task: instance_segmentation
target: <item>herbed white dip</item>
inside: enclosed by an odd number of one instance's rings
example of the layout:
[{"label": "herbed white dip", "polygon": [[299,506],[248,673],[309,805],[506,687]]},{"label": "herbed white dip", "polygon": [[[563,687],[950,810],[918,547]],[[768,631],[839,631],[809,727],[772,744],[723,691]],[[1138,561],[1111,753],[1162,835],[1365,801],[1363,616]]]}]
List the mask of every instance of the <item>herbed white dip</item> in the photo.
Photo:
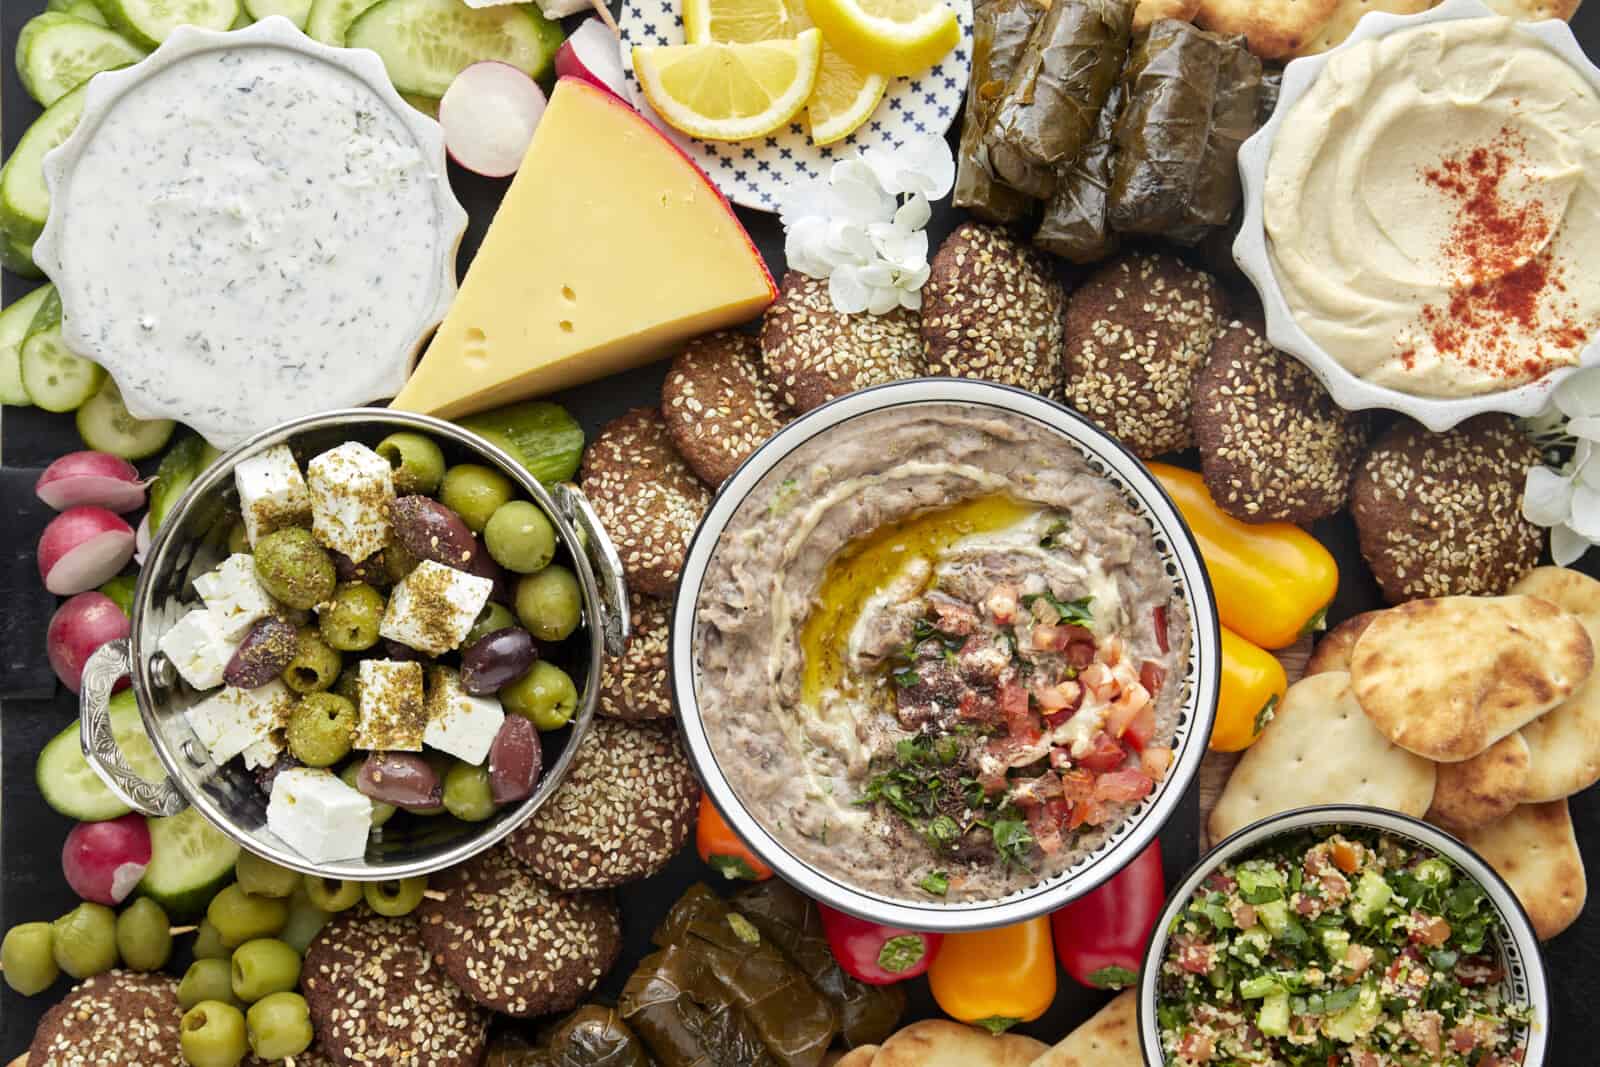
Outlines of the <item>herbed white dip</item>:
[{"label": "herbed white dip", "polygon": [[51,205],[61,217],[59,286],[82,354],[110,368],[135,412],[179,418],[221,446],[295,415],[383,398],[402,381],[425,315],[438,299],[441,228],[435,173],[406,124],[368,84],[332,63],[284,48],[261,45],[196,52],[130,88],[105,114]]}]

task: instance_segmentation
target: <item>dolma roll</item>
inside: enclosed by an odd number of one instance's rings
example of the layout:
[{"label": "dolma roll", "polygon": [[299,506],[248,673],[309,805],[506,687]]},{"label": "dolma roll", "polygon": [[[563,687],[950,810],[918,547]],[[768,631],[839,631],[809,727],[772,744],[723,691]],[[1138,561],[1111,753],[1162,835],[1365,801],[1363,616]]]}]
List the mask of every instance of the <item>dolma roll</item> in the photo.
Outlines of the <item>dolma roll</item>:
[{"label": "dolma roll", "polygon": [[619,1012],[632,1029],[642,1038],[660,1067],[779,1067],[744,1013],[726,994],[695,957],[675,945],[647,956],[629,979],[619,1000]]},{"label": "dolma roll", "polygon": [[1222,49],[1210,128],[1194,195],[1185,206],[1183,222],[1168,236],[1182,243],[1195,244],[1212,228],[1227,225],[1242,196],[1237,160],[1239,148],[1259,127],[1258,112],[1261,81],[1260,60],[1246,49],[1244,37],[1228,38]]},{"label": "dolma roll", "polygon": [[1062,171],[1055,193],[1047,203],[1042,221],[1032,240],[1036,246],[1077,264],[1087,264],[1106,258],[1116,251],[1120,241],[1109,220],[1109,199],[1114,153],[1114,130],[1121,103],[1121,89],[1116,87],[1104,105],[1095,133],[1079,159]]},{"label": "dolma roll", "polygon": [[1013,223],[1024,217],[1032,205],[1031,198],[997,180],[988,161],[983,138],[995,105],[1002,95],[1033,30],[1047,10],[1038,0],[983,0],[973,12],[973,56],[952,202],[985,220],[999,224]]}]

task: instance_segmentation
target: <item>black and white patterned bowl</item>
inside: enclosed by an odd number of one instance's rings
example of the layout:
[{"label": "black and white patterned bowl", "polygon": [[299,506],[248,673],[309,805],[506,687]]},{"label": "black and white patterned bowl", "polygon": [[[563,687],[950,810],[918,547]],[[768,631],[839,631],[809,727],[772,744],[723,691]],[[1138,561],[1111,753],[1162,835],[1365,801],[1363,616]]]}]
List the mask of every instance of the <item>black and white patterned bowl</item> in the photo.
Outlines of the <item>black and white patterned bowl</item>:
[{"label": "black and white patterned bowl", "polygon": [[[689,752],[706,790],[735,831],[778,874],[815,899],[877,923],[927,931],[963,931],[1001,926],[1048,913],[1098,887],[1143,851],[1177,810],[1205,754],[1215,712],[1220,673],[1220,640],[1215,603],[1200,553],[1184,520],[1155,477],[1124,447],[1080,415],[1048,399],[1014,388],[980,381],[932,378],[883,385],[850,394],[807,413],[770,438],[725,482],[690,544],[672,618],[670,650],[674,700]],[[1167,776],[1125,821],[1067,871],[1002,898],[961,902],[915,901],[865,891],[835,876],[816,870],[791,851],[746,810],[727,778],[722,763],[739,757],[713,748],[699,713],[694,635],[697,606],[710,564],[727,527],[744,505],[765,506],[768,476],[798,450],[811,444],[824,449],[829,433],[847,423],[898,408],[954,405],[992,409],[1030,420],[1076,449],[1150,526],[1157,553],[1189,612],[1191,653],[1180,679],[1184,688],[1173,744],[1175,760]]]}]

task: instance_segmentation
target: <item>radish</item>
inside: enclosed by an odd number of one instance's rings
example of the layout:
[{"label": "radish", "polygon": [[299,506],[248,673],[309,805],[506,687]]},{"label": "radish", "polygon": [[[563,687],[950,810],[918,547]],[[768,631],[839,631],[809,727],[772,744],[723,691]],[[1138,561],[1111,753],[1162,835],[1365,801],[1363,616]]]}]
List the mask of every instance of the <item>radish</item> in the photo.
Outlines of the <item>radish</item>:
[{"label": "radish", "polygon": [[83,899],[109,906],[117,905],[130,895],[144,875],[152,857],[152,841],[145,818],[137,814],[128,814],[112,820],[78,823],[68,834],[62,852],[62,868],[69,886]]},{"label": "radish", "polygon": [[36,496],[58,512],[79,505],[97,505],[119,514],[137,509],[146,502],[145,486],[133,464],[117,456],[95,451],[81,451],[62,456],[47,467],[36,483]]},{"label": "radish", "polygon": [[547,103],[543,92],[535,82],[519,69],[499,61],[483,61],[468,66],[455,77],[440,100],[439,119],[448,152],[458,164],[476,173],[495,178],[513,175],[520,165]]},{"label": "radish", "polygon": [[75,695],[80,691],[82,670],[89,657],[106,642],[129,636],[130,620],[113,599],[100,592],[85,592],[72,597],[57,609],[47,627],[47,657],[52,668],[64,686]]},{"label": "radish", "polygon": [[135,532],[134,560],[137,566],[143,567],[152,542],[150,514],[147,512],[142,518]]},{"label": "radish", "polygon": [[135,536],[133,528],[116,514],[102,507],[78,506],[64,511],[47,525],[38,543],[37,560],[40,574],[48,591],[57,595],[71,595],[95,588],[118,573],[134,554]]},{"label": "radish", "polygon": [[621,59],[620,45],[617,36],[598,19],[592,18],[583,22],[558,49],[555,61],[555,69],[558,77],[575,77],[589,82],[608,91],[626,102],[630,101]]}]

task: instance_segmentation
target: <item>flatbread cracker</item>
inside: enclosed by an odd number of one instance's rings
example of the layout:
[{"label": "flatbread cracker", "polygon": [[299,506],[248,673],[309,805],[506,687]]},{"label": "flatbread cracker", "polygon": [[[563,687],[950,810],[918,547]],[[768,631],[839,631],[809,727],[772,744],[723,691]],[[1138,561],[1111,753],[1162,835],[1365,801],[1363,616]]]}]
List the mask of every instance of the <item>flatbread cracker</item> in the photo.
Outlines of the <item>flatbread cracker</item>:
[{"label": "flatbread cracker", "polygon": [[901,1029],[886,1040],[872,1061],[872,1067],[1029,1067],[1049,1046],[1025,1035],[1011,1034],[994,1035],[974,1027],[943,1019],[932,1019],[914,1023]]},{"label": "flatbread cracker", "polygon": [[1329,630],[1319,641],[1307,662],[1303,676],[1339,671],[1349,672],[1350,666],[1350,656],[1358,639],[1380,612],[1372,611],[1350,617]]},{"label": "flatbread cracker", "polygon": [[1582,0],[1484,0],[1485,5],[1498,14],[1522,21],[1538,21],[1552,18],[1570,22],[1580,6]]},{"label": "flatbread cracker", "polygon": [[1530,762],[1529,746],[1520,732],[1514,732],[1471,759],[1457,763],[1439,764],[1437,782],[1433,801],[1425,817],[1440,826],[1457,833],[1487,825],[1509,814],[1518,804],[1529,774]]},{"label": "flatbread cracker", "polygon": [[1195,21],[1202,28],[1226,34],[1243,34],[1251,51],[1264,59],[1287,59],[1307,44],[1334,15],[1340,0],[1202,0]]},{"label": "flatbread cracker", "polygon": [[1319,804],[1365,804],[1419,817],[1428,809],[1435,789],[1436,765],[1388,742],[1363,714],[1351,691],[1350,674],[1331,672],[1304,679],[1290,687],[1274,719],[1240,759],[1207,821],[1213,844],[1258,819],[1297,807]]},{"label": "flatbread cracker", "polygon": [[881,1046],[869,1044],[857,1047],[845,1053],[833,1061],[832,1067],[870,1067]]},{"label": "flatbread cracker", "polygon": [[1088,1020],[1081,1024],[1065,1038],[1033,1063],[1031,1067],[1143,1067],[1137,1019],[1137,989],[1128,989],[1119,994]]},{"label": "flatbread cracker", "polygon": [[1365,14],[1376,11],[1400,15],[1413,15],[1427,10],[1434,6],[1434,0],[1340,0],[1330,19],[1293,55],[1297,57],[1318,54],[1332,49],[1345,41]]},{"label": "flatbread cracker", "polygon": [[1565,799],[1545,804],[1519,806],[1507,817],[1486,827],[1460,835],[1463,841],[1480,854],[1507,882],[1527,912],[1539,939],[1550,940],[1571,925],[1581,913],[1586,899],[1586,877],[1567,803]]},{"label": "flatbread cracker", "polygon": [[1594,646],[1582,623],[1547,601],[1525,595],[1497,597],[1456,596],[1412,601],[1383,612],[1361,635],[1351,656],[1352,688],[1363,710],[1385,737],[1412,752],[1439,762],[1458,762],[1472,758],[1500,739],[1564,702],[1593,670]]},{"label": "flatbread cracker", "polygon": [[1194,19],[1200,7],[1201,0],[1138,0],[1132,19],[1132,29],[1135,34],[1148,28],[1153,22],[1163,19],[1175,19],[1188,22]]},{"label": "flatbread cracker", "polygon": [[[1520,799],[1526,803],[1543,803],[1575,794],[1600,780],[1600,672],[1593,673],[1563,704],[1524,726],[1521,731],[1530,749],[1530,768]],[[1581,621],[1594,643],[1600,648],[1600,581],[1565,567],[1540,567],[1513,584],[1511,592],[1542,597]]]}]

